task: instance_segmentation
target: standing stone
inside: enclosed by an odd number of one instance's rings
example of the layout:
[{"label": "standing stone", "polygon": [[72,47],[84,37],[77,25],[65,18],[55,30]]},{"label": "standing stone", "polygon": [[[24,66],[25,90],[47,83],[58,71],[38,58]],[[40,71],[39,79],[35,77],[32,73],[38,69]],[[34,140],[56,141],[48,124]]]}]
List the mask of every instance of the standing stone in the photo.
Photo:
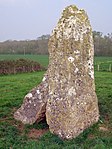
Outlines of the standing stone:
[{"label": "standing stone", "polygon": [[91,125],[97,122],[99,117],[97,96],[95,92],[94,77],[94,70],[93,63],[94,49],[93,42],[92,31],[88,17],[84,10],[80,10],[75,6],[69,6],[63,11],[62,16],[53,32],[49,42],[50,64],[52,65],[48,71],[49,79],[49,93],[50,95],[47,102],[46,113],[47,122],[49,126],[51,132],[56,134],[63,138],[70,139],[75,137],[79,135],[84,130]]},{"label": "standing stone", "polygon": [[33,124],[37,120],[38,122],[46,116],[46,119],[49,126],[50,131],[55,134],[64,139],[71,139],[77,136],[87,128],[97,122],[99,118],[98,103],[97,97],[95,92],[94,75],[93,59],[94,55],[94,49],[93,42],[92,31],[88,17],[84,10],[80,10],[74,5],[68,7],[63,11],[62,16],[59,21],[56,27],[53,31],[51,37],[49,41],[49,66],[41,84],[35,88],[28,94],[25,97],[24,101],[22,105],[14,115],[16,119],[20,120],[25,123]]}]

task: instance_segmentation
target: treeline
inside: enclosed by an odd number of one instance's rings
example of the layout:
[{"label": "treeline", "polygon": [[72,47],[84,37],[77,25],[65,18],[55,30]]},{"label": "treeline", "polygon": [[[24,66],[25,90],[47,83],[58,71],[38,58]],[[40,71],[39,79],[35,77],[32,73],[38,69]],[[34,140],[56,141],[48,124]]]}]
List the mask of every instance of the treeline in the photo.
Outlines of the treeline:
[{"label": "treeline", "polygon": [[95,56],[112,56],[112,33],[110,34],[104,35],[100,32],[98,32],[94,31],[93,34],[94,43],[95,51]]},{"label": "treeline", "polygon": [[39,39],[37,40],[31,40],[19,41],[15,41],[17,40],[11,41],[9,40],[4,42],[0,42],[0,54],[25,54],[23,55],[28,54],[46,54],[44,55],[48,54],[48,39]]},{"label": "treeline", "polygon": [[[37,40],[33,40],[17,41],[11,41],[9,40],[4,42],[0,42],[0,54],[25,54],[23,55],[28,54],[41,54],[43,55],[48,54],[48,42],[50,35],[42,35],[42,36],[37,38]],[[112,32],[111,34],[103,35],[101,32],[93,31],[94,44],[95,50],[95,56],[112,56]]]}]

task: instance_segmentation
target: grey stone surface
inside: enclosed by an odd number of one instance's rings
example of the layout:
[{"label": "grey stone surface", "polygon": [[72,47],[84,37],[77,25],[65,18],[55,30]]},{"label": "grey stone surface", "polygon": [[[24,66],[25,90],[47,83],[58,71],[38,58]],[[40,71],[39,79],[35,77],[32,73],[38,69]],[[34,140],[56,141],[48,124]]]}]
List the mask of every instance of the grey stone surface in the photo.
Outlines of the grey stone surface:
[{"label": "grey stone surface", "polygon": [[41,84],[37,87],[33,89],[30,93],[26,95],[24,101],[22,105],[14,115],[16,119],[20,120],[25,123],[33,124],[37,120],[38,122],[46,116],[46,119],[49,126],[50,131],[55,134],[64,139],[71,139],[77,136],[87,128],[97,122],[99,118],[98,102],[97,97],[95,92],[94,75],[94,68],[93,66],[94,50],[92,33],[92,29],[87,15],[84,10],[80,10],[75,6],[71,5],[64,10],[60,19],[56,27],[53,31],[51,37],[49,41],[49,66],[44,78]]},{"label": "grey stone surface", "polygon": [[14,118],[21,121],[25,124],[32,124],[37,121],[38,122],[39,122],[45,118],[46,107],[48,92],[48,86],[47,79],[43,78],[43,82],[38,86],[31,90],[25,97],[23,103],[19,109],[14,113]]}]

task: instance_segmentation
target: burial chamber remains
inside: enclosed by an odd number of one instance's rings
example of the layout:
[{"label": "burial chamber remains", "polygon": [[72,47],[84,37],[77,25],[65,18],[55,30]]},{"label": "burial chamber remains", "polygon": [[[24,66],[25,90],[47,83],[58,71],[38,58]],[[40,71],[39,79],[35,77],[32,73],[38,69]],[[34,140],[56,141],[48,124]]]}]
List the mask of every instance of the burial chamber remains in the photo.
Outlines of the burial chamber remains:
[{"label": "burial chamber remains", "polygon": [[97,122],[99,118],[98,102],[97,97],[95,92],[94,75],[94,68],[93,64],[94,52],[92,29],[87,15],[84,10],[79,10],[76,6],[73,5],[66,7],[63,11],[62,15],[57,24],[57,25],[53,31],[49,40],[49,65],[47,71],[44,76],[42,82],[36,87],[31,90],[25,97],[23,103],[20,108],[16,111],[14,115],[15,119],[22,121],[25,124],[32,124],[36,122],[39,122],[46,117],[46,121],[49,126],[50,131],[58,136],[63,139],[71,139],[76,137],[87,128]]}]

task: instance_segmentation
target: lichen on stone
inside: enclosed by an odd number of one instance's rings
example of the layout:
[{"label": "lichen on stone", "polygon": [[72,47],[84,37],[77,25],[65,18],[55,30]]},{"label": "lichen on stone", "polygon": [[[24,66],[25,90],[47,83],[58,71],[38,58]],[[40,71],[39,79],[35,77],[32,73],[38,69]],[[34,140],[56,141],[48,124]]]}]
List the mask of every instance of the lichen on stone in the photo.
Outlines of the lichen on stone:
[{"label": "lichen on stone", "polygon": [[49,126],[50,131],[58,136],[63,139],[71,139],[77,137],[81,133],[87,128],[97,122],[99,117],[98,102],[97,97],[95,92],[94,75],[94,68],[93,64],[94,50],[92,33],[92,29],[87,15],[85,11],[78,9],[76,6],[72,5],[64,9],[62,15],[53,31],[49,40],[49,64],[48,69],[46,73],[43,78],[42,82],[36,87],[29,92],[25,97],[22,106],[16,111],[14,116],[17,120],[21,120],[24,124],[32,124],[37,121],[38,122],[46,117],[46,121]]},{"label": "lichen on stone", "polygon": [[24,97],[28,98],[32,98],[32,93],[29,93]]},{"label": "lichen on stone", "polygon": [[68,59],[68,61],[72,63],[74,60],[74,59],[71,55]]},{"label": "lichen on stone", "polygon": [[[47,103],[47,109],[51,109],[46,111],[46,116],[49,127],[51,131],[58,135],[62,138],[70,139],[78,135],[85,129],[97,121],[99,116],[98,108],[97,99],[94,88],[94,71],[93,62],[94,50],[92,34],[92,29],[87,15],[84,10],[80,10],[75,6],[71,5],[64,10],[60,19],[57,25],[53,31],[49,43],[49,52],[53,56],[50,58],[50,62],[53,62],[53,67],[50,68],[49,74],[50,78],[55,78],[56,73],[61,74],[58,79],[62,81],[56,81],[53,79],[49,86],[50,93],[53,89],[58,96],[55,100],[55,97],[52,93]],[[61,112],[57,112],[61,109]],[[90,121],[88,124],[88,118]],[[52,46],[52,44],[55,45],[56,46]],[[65,112],[65,108],[66,110],[68,112]],[[89,97],[88,95],[89,92]]]},{"label": "lichen on stone", "polygon": [[40,94],[40,92],[41,91],[37,90],[37,94]]}]

